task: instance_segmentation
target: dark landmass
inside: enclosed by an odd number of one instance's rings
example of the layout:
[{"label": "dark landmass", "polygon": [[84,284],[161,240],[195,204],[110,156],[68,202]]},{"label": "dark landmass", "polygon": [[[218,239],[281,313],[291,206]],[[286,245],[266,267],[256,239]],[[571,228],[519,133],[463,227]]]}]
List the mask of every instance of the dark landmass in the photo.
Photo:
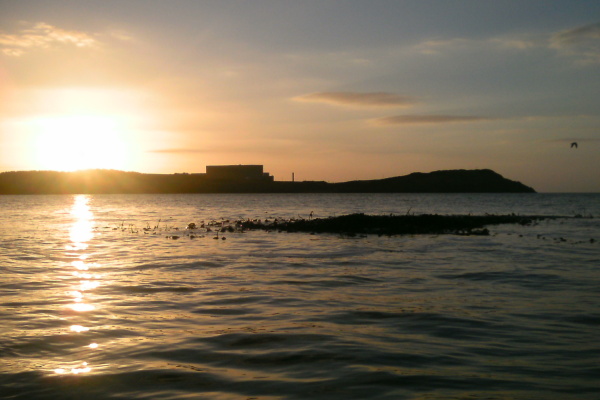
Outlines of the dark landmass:
[{"label": "dark landmass", "polygon": [[512,224],[530,225],[539,220],[558,217],[538,216],[496,215],[470,216],[462,215],[434,215],[430,214],[391,216],[376,215],[352,214],[336,217],[310,219],[258,221],[238,221],[236,226],[249,230],[274,230],[288,232],[337,233],[352,236],[360,234],[396,235],[403,234],[449,234],[472,235],[488,235],[489,231],[484,226],[513,223]]},{"label": "dark landmass", "polygon": [[510,180],[489,169],[481,170],[446,170],[427,173],[413,173],[408,175],[377,180],[352,181],[339,183],[330,183],[322,181],[304,181],[300,182],[282,181],[266,181],[235,179],[211,179],[204,174],[147,174],[110,170],[91,170],[71,172],[43,171],[21,171],[0,173],[0,194],[118,194],[167,193],[535,193],[534,189],[519,182]]}]

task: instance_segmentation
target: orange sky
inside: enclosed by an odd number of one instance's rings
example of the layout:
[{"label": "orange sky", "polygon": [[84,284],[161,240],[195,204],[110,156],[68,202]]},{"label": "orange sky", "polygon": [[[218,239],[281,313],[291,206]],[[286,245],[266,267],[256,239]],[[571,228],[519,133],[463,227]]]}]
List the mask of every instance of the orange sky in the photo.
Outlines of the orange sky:
[{"label": "orange sky", "polygon": [[[380,178],[441,169],[489,168],[541,191],[600,192],[600,67],[600,28],[596,2],[548,1],[542,13],[532,2],[377,2],[181,1],[171,2],[130,0],[86,3],[82,2],[0,1],[0,171],[19,170],[108,168],[152,173],[203,172],[207,164],[261,164],[278,180],[296,179],[337,181]],[[569,148],[572,141],[580,143],[577,149]]]}]

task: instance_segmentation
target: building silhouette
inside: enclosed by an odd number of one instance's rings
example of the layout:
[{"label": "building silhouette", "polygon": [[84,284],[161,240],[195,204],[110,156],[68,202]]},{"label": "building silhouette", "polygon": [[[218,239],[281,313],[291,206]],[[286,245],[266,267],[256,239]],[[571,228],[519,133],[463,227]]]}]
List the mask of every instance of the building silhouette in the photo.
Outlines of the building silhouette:
[{"label": "building silhouette", "polygon": [[274,182],[274,177],[264,171],[263,165],[220,165],[218,166],[206,166],[206,171],[205,178],[211,180],[246,182]]}]

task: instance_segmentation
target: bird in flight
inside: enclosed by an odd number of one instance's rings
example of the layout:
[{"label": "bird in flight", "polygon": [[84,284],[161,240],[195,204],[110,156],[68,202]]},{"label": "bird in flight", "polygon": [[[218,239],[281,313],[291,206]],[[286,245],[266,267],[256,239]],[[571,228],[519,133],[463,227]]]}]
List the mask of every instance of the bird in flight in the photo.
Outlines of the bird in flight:
[{"label": "bird in flight", "polygon": [[573,148],[578,148],[578,143],[576,142],[572,142],[570,147]]}]

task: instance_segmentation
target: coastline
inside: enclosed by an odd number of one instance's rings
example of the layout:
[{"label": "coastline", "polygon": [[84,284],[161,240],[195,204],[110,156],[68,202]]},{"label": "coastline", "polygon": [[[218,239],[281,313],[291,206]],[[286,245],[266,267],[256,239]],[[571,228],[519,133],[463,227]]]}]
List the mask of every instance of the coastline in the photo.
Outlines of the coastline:
[{"label": "coastline", "polygon": [[413,173],[408,175],[374,180],[363,180],[333,183],[322,181],[277,181],[246,179],[212,179],[203,174],[148,174],[109,170],[94,170],[70,172],[46,171],[21,171],[0,173],[0,194],[145,194],[220,193],[536,193],[534,189],[519,182],[508,179],[489,169],[481,170],[446,170],[427,173]]}]

